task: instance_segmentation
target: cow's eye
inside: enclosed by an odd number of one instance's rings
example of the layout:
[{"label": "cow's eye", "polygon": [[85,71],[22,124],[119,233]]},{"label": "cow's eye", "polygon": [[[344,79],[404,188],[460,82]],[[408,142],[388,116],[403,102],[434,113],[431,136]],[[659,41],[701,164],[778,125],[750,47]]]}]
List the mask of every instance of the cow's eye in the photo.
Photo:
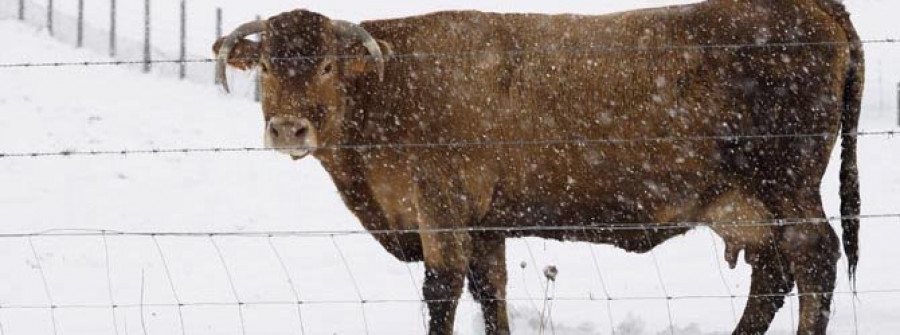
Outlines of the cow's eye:
[{"label": "cow's eye", "polygon": [[325,75],[330,74],[333,70],[333,64],[334,63],[330,62],[326,64],[325,64],[322,69],[322,74]]}]

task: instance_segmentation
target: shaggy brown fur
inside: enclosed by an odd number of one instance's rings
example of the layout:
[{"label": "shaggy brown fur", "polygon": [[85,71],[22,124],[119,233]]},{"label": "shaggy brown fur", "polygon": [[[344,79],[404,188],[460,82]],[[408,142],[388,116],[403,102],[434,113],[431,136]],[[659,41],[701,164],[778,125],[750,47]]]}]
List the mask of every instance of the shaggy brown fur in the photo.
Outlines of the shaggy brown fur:
[{"label": "shaggy brown fur", "polygon": [[[404,261],[424,260],[427,274],[423,290],[430,312],[431,334],[451,334],[455,307],[466,277],[474,297],[482,303],[488,334],[509,333],[505,299],[504,238],[525,235],[609,244],[642,253],[687,229],[601,230],[611,224],[790,219],[825,219],[818,190],[835,137],[719,138],[726,135],[809,134],[855,132],[859,110],[863,61],[858,38],[842,6],[829,0],[710,0],[696,4],[595,16],[443,12],[408,18],[363,22],[363,27],[396,55],[388,59],[383,82],[364,61],[365,48],[336,40],[325,16],[299,9],[270,18],[260,44],[243,39],[232,56],[231,65],[248,66],[238,55],[259,55],[263,69],[264,117],[306,117],[316,129],[320,147],[313,154],[331,175],[348,207],[367,229],[420,231],[372,234],[391,254]],[[751,296],[735,334],[763,334],[796,280],[800,293],[833,292],[839,248],[837,236],[827,223],[773,227],[715,226],[727,245],[726,258],[733,266],[741,249],[753,270]],[[841,173],[842,213],[852,215],[860,210],[853,136],[844,136]],[[825,334],[832,295],[802,295],[799,333]],[[542,230],[482,233],[431,231],[435,228],[573,226],[587,227],[577,231]],[[858,220],[844,220],[845,249],[856,266]],[[629,141],[578,143],[557,140],[625,139]],[[449,145],[392,147],[380,145],[425,143]],[[353,150],[333,148],[344,145],[372,146]],[[361,57],[333,57],[337,54],[355,54]]]}]

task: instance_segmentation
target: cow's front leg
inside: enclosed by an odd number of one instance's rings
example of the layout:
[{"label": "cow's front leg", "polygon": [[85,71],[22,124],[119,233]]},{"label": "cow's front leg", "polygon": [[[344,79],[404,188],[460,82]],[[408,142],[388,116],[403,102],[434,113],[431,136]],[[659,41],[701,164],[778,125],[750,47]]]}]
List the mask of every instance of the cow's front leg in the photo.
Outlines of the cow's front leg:
[{"label": "cow's front leg", "polygon": [[484,217],[492,196],[493,183],[490,177],[490,171],[479,166],[469,164],[459,157],[475,157],[474,153],[467,156],[455,155],[438,157],[439,161],[421,165],[418,186],[415,190],[415,202],[416,218],[422,243],[426,273],[423,288],[423,296],[426,300],[430,315],[429,334],[452,335],[455,311],[470,264],[473,248],[470,228]]},{"label": "cow's front leg", "polygon": [[472,253],[469,264],[468,279],[468,285],[469,291],[481,306],[485,324],[485,335],[506,335],[510,334],[506,304],[506,289],[507,277],[505,253],[505,236],[487,236],[482,234],[472,236]]},{"label": "cow's front leg", "polygon": [[424,252],[425,270],[425,279],[423,285],[423,296],[426,301],[429,311],[429,334],[436,335],[452,335],[456,307],[460,295],[467,270],[471,243],[470,238],[466,232],[454,231],[427,231],[430,229],[423,229],[421,235]]}]

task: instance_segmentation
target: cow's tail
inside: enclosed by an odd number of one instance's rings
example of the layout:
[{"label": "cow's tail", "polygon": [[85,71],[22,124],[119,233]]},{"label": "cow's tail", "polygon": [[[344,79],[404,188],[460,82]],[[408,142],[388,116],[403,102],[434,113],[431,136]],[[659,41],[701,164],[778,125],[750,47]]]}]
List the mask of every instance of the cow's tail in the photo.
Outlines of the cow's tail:
[{"label": "cow's tail", "polygon": [[839,193],[841,201],[840,209],[843,234],[843,247],[848,260],[848,274],[855,288],[855,280],[857,265],[859,257],[859,248],[860,208],[861,204],[859,186],[859,178],[857,162],[857,133],[860,114],[864,81],[864,61],[863,46],[843,4],[833,0],[817,0],[821,8],[830,14],[842,27],[849,43],[850,61],[846,74],[843,91],[841,118],[841,146],[840,189]]}]

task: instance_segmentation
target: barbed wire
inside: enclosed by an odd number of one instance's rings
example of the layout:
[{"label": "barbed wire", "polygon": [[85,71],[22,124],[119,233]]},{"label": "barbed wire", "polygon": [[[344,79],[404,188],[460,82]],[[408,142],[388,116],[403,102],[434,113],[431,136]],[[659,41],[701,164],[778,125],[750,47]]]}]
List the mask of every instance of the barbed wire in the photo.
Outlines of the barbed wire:
[{"label": "barbed wire", "polygon": [[[701,45],[630,46],[622,46],[608,45],[592,47],[566,48],[552,48],[519,50],[485,51],[439,52],[419,52],[391,54],[389,58],[399,59],[408,58],[459,58],[482,57],[488,55],[503,55],[509,57],[530,54],[548,54],[565,53],[569,54],[590,53],[604,54],[609,53],[631,53],[661,51],[702,50],[756,48],[779,48],[859,46],[871,44],[895,44],[900,43],[900,38],[883,38],[881,39],[868,39],[857,42],[838,42],[834,41],[808,42],[756,43],[713,44]],[[213,63],[218,60],[215,58],[196,58],[192,59],[123,60],[101,61],[65,61],[41,62],[0,63],[0,68],[72,67],[77,66],[115,66],[149,64]],[[315,60],[328,58],[345,59],[355,59],[372,57],[353,54],[334,54],[328,55],[285,57],[272,57],[270,61]],[[257,59],[247,59],[233,58],[232,61],[254,61]]]},{"label": "barbed wire", "polygon": [[166,148],[103,150],[89,150],[69,149],[57,151],[9,152],[0,152],[0,158],[32,158],[55,157],[88,156],[114,156],[137,155],[221,153],[262,152],[296,149],[331,150],[352,150],[356,151],[375,150],[432,149],[453,149],[479,147],[553,146],[564,145],[573,145],[582,146],[608,144],[714,141],[758,140],[773,139],[796,138],[823,138],[881,136],[892,138],[900,134],[900,131],[890,130],[882,131],[863,131],[843,133],[773,134],[686,136],[621,138],[583,139],[512,140],[502,141],[477,140],[473,141],[461,141],[438,143],[395,143],[373,144],[349,144],[314,146],[290,146],[268,147],[251,146],[241,147],[220,147]]},{"label": "barbed wire", "polygon": [[[45,309],[49,310],[70,309],[115,309],[157,307],[231,307],[240,305],[245,306],[290,306],[297,305],[384,304],[400,304],[413,303],[418,304],[432,302],[456,302],[477,303],[474,299],[462,297],[458,299],[327,299],[305,300],[269,300],[234,302],[220,301],[204,301],[173,303],[147,303],[91,304],[19,304],[12,303],[0,305],[0,310],[9,309]],[[597,297],[593,295],[583,296],[523,297],[516,297],[485,299],[483,301],[504,301],[508,302],[531,301],[544,301],[548,300],[581,302],[588,301],[650,301],[673,300],[722,299],[742,299],[760,297],[786,297],[793,298],[807,296],[836,295],[896,294],[900,294],[900,288],[887,288],[866,290],[823,292],[794,292],[781,294],[775,293],[757,294],[705,295],[695,294],[687,295],[653,296],[649,295]]]},{"label": "barbed wire", "polygon": [[183,232],[169,231],[158,231],[154,232],[80,229],[52,229],[28,233],[0,233],[0,239],[7,238],[54,237],[127,236],[162,237],[325,237],[368,234],[373,235],[383,235],[413,233],[450,233],[455,232],[512,233],[568,231],[578,232],[601,231],[619,231],[685,229],[701,227],[720,228],[776,227],[789,226],[823,224],[846,219],[856,219],[860,220],[900,218],[900,213],[877,214],[842,216],[833,216],[822,218],[793,218],[766,220],[697,221],[689,222],[648,222],[636,223],[620,222],[614,223],[590,222],[579,225],[502,226],[398,229],[354,229],[350,230],[260,231]]}]

